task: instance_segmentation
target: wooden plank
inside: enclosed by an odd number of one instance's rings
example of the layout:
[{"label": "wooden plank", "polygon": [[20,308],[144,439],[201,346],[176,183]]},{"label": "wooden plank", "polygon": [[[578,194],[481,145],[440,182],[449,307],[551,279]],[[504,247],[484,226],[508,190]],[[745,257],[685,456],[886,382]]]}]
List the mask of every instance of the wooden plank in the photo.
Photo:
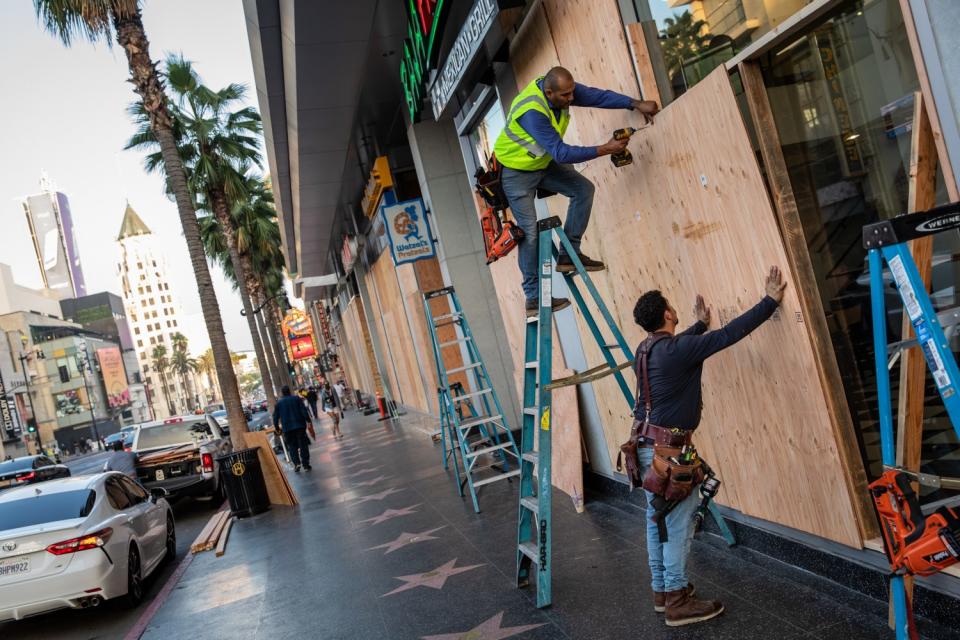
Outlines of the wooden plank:
[{"label": "wooden plank", "polygon": [[948,154],[943,136],[936,104],[933,98],[933,94],[923,57],[909,0],[899,0],[900,6],[904,21],[905,29],[914,62],[932,137],[936,146],[938,163],[945,182],[950,201],[954,202],[960,200],[960,192],[957,185],[955,169],[952,164]]},{"label": "wooden plank", "polygon": [[350,301],[344,314],[344,330],[346,337],[344,344],[352,355],[353,371],[357,378],[353,383],[354,387],[370,394],[375,394],[379,387],[375,376],[376,368],[372,350],[372,343],[369,339],[361,300],[359,296],[354,296]]},{"label": "wooden plank", "polygon": [[[921,463],[927,365],[920,349],[914,348],[903,351],[901,355],[898,407],[898,424],[896,445],[897,455],[897,464],[911,471],[919,471]],[[922,93],[915,91],[908,184],[908,196],[907,211],[913,212],[926,210],[936,205],[937,152],[930,121]],[[910,241],[909,246],[925,288],[929,293],[932,277],[933,235]],[[909,339],[914,336],[913,327],[907,314],[903,314],[902,339]],[[912,597],[914,584],[913,576],[905,576],[905,585],[908,597]],[[893,602],[890,598],[888,621],[891,628],[895,628]],[[919,483],[913,483],[915,491],[919,491]]]},{"label": "wooden plank", "polygon": [[191,552],[196,553],[202,550],[220,519],[227,512],[223,511],[219,511],[212,515],[191,546]]},{"label": "wooden plank", "polygon": [[222,557],[225,553],[226,546],[231,528],[235,518],[230,517],[227,521],[225,526],[218,539],[215,552],[216,557]]},{"label": "wooden plank", "polygon": [[298,503],[297,497],[287,479],[284,471],[269,442],[269,431],[247,432],[249,446],[258,448],[258,454],[268,494],[271,504],[293,506]]},{"label": "wooden plank", "polygon": [[222,534],[223,530],[227,523],[231,518],[230,514],[225,511],[220,512],[222,516],[206,541],[205,541],[203,550],[207,551],[215,548]]},{"label": "wooden plank", "polygon": [[[641,95],[643,99],[656,101],[659,106],[663,104],[656,80],[655,70],[648,45],[643,23],[638,22],[626,24],[628,41],[637,75]],[[659,50],[660,42],[656,42],[652,44]]]},{"label": "wooden plank", "polygon": [[[818,370],[818,353],[811,343],[790,264],[726,71],[722,68],[663,110],[654,125],[639,132],[631,143],[635,164],[618,169],[604,159],[585,164],[581,172],[596,184],[592,221],[585,237],[584,250],[606,262],[609,271],[597,275],[596,282],[629,341],[635,345],[643,335],[632,319],[632,305],[642,291],[659,287],[686,318],[696,293],[708,294],[718,327],[760,300],[765,272],[773,263],[786,267],[792,282],[777,317],[730,350],[713,357],[703,371],[704,416],[697,443],[724,481],[721,502],[750,515],[859,548],[862,544],[860,508],[855,505],[842,447]],[[511,57],[519,84],[547,69],[555,58],[579,81],[634,96],[639,90],[616,3],[612,0],[543,0],[512,45]],[[604,141],[618,127],[642,124],[640,114],[606,110],[576,109],[565,139],[571,144],[592,145]],[[609,379],[593,384],[611,449],[627,438],[630,423],[622,394],[607,392]],[[547,54],[537,48],[527,57],[528,42],[551,43]],[[592,338],[582,333],[588,358]]]},{"label": "wooden plank", "polygon": [[786,255],[809,341],[813,348],[814,361],[824,394],[841,462],[848,479],[846,484],[858,521],[862,537],[869,538],[879,534],[872,501],[867,490],[867,478],[857,442],[857,434],[844,392],[843,383],[832,345],[829,330],[790,178],[773,114],[759,65],[753,61],[740,64],[739,70],[747,104],[759,145]]}]

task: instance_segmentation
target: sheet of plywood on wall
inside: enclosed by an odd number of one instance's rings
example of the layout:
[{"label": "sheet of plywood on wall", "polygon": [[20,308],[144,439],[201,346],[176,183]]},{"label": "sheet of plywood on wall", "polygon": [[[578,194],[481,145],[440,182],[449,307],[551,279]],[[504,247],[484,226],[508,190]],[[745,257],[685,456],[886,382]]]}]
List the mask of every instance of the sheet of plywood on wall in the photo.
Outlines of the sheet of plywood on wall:
[{"label": "sheet of plywood on wall", "polygon": [[429,412],[437,415],[439,411],[437,391],[437,374],[433,356],[433,349],[422,302],[422,296],[419,289],[413,264],[398,265],[396,272],[408,319],[412,332],[414,351],[424,378],[423,385]]},{"label": "sheet of plywood on wall", "polygon": [[[694,295],[704,293],[713,307],[716,327],[758,302],[766,269],[772,264],[787,265],[775,220],[726,72],[718,70],[665,110],[653,126],[638,133],[631,145],[635,164],[618,169],[603,159],[589,163],[583,171],[597,186],[589,239],[599,245],[598,255],[607,262],[611,294],[608,299],[625,333],[635,342],[641,336],[632,321],[632,305],[640,291],[660,287],[688,322]],[[745,513],[857,547],[861,541],[846,483],[823,393],[795,294],[789,289],[779,316],[739,345],[711,359],[704,372],[704,420],[697,439],[704,454],[719,471],[724,483],[719,500]],[[582,83],[634,94],[638,91],[615,0],[544,0],[545,15],[560,61]],[[566,137],[571,144],[597,144],[618,127],[641,124],[639,115],[621,111],[574,109],[575,131]],[[625,440],[630,422],[613,424]]]},{"label": "sheet of plywood on wall", "polygon": [[367,333],[364,327],[364,317],[360,296],[355,296],[350,301],[344,314],[343,326],[345,335],[345,344],[350,354],[352,365],[350,369],[354,378],[354,387],[371,394],[375,393],[377,389],[374,373],[375,365],[368,347]]},{"label": "sheet of plywood on wall", "polygon": [[410,330],[395,265],[389,254],[385,253],[374,264],[370,272],[376,288],[380,314],[382,322],[377,322],[377,329],[381,334],[382,344],[388,345],[393,362],[391,386],[402,394],[393,398],[402,398],[404,405],[429,413],[431,406],[428,401],[424,387],[424,383],[418,363],[418,355],[416,345]]},{"label": "sheet of plywood on wall", "polygon": [[[415,315],[416,330],[420,332],[426,348],[423,364],[424,369],[430,371],[433,386],[437,387],[437,378],[429,327],[424,306],[423,294],[443,288],[445,284],[438,260],[435,257],[414,262],[412,266],[415,276],[416,298],[408,298],[408,310],[412,311],[414,302],[418,311]],[[465,363],[459,345],[451,345],[440,350],[443,365],[447,370],[461,368]],[[451,313],[452,308],[448,297],[438,297],[431,301],[431,312],[434,318]],[[449,324],[437,328],[438,343],[451,342],[457,338],[456,328]],[[448,381],[451,385],[458,382],[466,387],[468,383],[466,371],[448,374]],[[408,295],[406,286],[404,296]],[[437,394],[434,389],[434,399]]]}]

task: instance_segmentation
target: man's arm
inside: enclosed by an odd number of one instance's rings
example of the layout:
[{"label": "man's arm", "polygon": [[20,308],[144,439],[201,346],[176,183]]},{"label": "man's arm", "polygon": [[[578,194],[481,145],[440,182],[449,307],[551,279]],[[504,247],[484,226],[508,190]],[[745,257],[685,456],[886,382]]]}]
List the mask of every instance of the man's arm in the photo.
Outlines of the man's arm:
[{"label": "man's arm", "polygon": [[634,99],[628,96],[609,90],[600,89],[577,83],[575,83],[572,105],[576,106],[611,109],[627,109],[632,110],[634,107]]},{"label": "man's arm", "polygon": [[696,336],[705,333],[707,329],[707,325],[699,320],[687,329],[682,332],[678,333],[677,336]]},{"label": "man's arm", "polygon": [[576,164],[595,159],[600,155],[597,147],[585,147],[565,144],[562,139],[546,115],[537,111],[530,110],[520,116],[517,120],[518,124],[552,157],[559,163],[566,164]]}]

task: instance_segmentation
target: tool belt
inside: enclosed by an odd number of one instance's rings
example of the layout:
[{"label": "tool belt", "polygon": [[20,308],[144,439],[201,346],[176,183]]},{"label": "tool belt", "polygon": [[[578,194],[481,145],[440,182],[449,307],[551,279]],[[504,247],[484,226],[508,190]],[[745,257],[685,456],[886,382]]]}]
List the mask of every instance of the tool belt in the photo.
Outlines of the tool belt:
[{"label": "tool belt", "polygon": [[502,174],[502,166],[493,153],[488,161],[489,169],[479,167],[475,174],[475,190],[482,197],[486,204],[495,211],[502,211],[510,206],[503,190],[501,178]]}]

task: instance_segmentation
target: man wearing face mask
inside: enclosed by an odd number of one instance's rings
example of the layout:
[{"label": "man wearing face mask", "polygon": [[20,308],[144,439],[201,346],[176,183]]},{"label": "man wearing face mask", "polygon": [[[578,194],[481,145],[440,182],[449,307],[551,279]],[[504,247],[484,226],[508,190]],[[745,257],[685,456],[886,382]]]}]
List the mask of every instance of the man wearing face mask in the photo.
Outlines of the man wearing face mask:
[{"label": "man wearing face mask", "polygon": [[[669,497],[672,491],[668,480],[664,491],[655,494],[649,489],[657,483],[657,471],[663,471],[668,460],[693,447],[692,437],[701,420],[702,404],[701,378],[704,362],[710,356],[740,341],[771,317],[781,302],[786,284],[778,267],[771,267],[764,283],[764,295],[760,302],[718,330],[708,331],[712,316],[702,297],[697,295],[694,310],[698,322],[680,334],[676,332],[679,321],[677,312],[659,290],[648,291],[639,298],[634,309],[634,320],[649,334],[636,351],[638,387],[634,418],[643,426],[638,429],[641,443],[638,453],[640,467],[645,470],[643,485],[647,503],[647,532],[646,537],[655,611],[664,613],[667,626],[680,626],[708,620],[723,612],[723,605],[717,601],[696,599],[686,574],[686,564],[694,529],[693,515],[700,500],[696,487],[682,487],[691,493],[685,497]],[[664,496],[671,506],[665,514],[657,511],[657,497],[664,504]],[[665,516],[666,542],[662,541],[657,520]],[[671,474],[677,474],[678,466],[671,468]]]},{"label": "man wearing face mask", "polygon": [[[597,146],[575,146],[564,143],[562,139],[570,120],[569,106],[638,110],[649,124],[659,109],[657,102],[639,100],[611,91],[593,88],[575,82],[571,73],[563,67],[553,67],[545,75],[529,83],[512,102],[504,128],[495,143],[494,152],[503,169],[501,183],[512,212],[525,235],[519,246],[519,259],[528,318],[538,314],[537,236],[534,200],[539,189],[562,194],[570,199],[564,230],[587,271],[604,270],[605,264],[580,253],[580,243],[591,215],[594,187],[591,181],[576,171],[571,165],[623,151],[629,139],[612,140]],[[556,266],[559,272],[574,271],[572,260],[562,250]],[[569,306],[568,299],[553,299],[553,312]]]}]

